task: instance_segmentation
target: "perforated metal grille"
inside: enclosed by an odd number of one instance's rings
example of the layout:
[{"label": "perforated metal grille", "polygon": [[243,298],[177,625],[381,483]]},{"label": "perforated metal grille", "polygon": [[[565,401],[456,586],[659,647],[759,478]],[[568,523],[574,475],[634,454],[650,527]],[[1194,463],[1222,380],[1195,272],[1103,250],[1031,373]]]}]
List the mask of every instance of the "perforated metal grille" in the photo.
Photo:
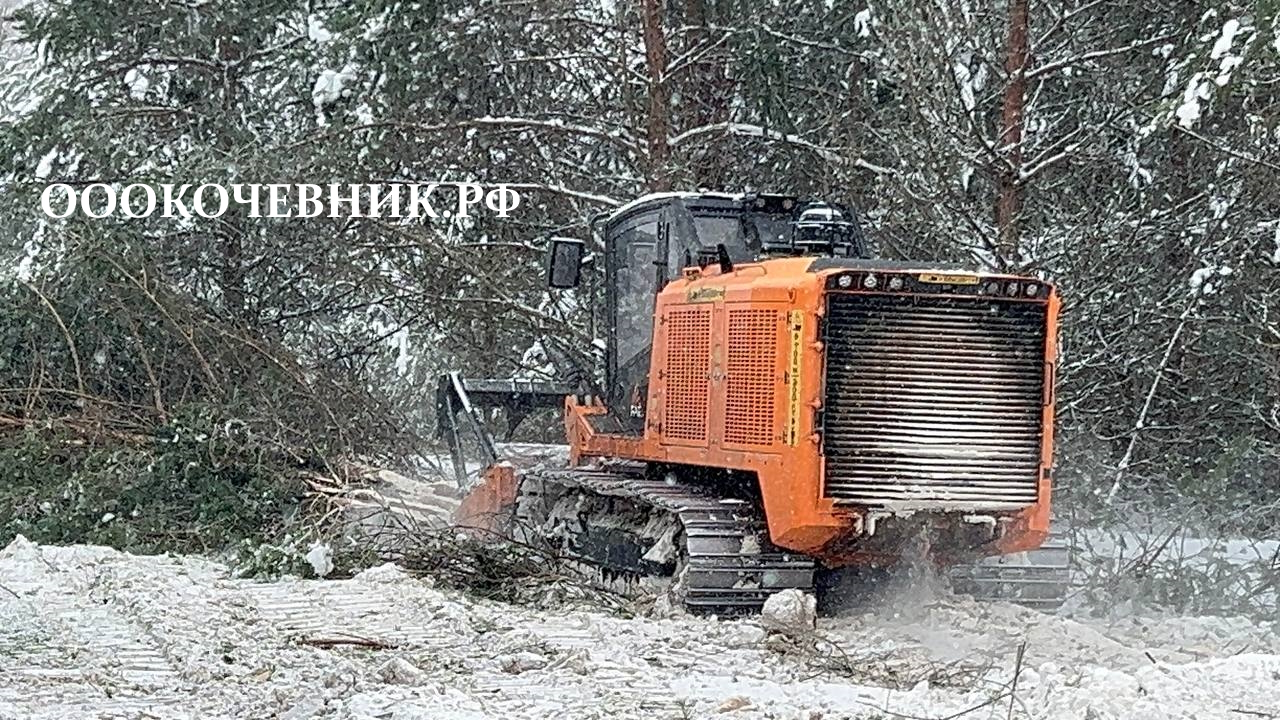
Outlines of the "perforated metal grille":
[{"label": "perforated metal grille", "polygon": [[684,310],[673,310],[666,315],[666,370],[667,374],[664,423],[663,432],[667,437],[692,441],[705,441],[707,437],[711,321],[710,307]]},{"label": "perforated metal grille", "polygon": [[780,315],[775,310],[743,309],[728,311],[727,380],[725,414],[725,439],[728,443],[763,445],[772,443],[774,439],[776,390],[775,376]]}]

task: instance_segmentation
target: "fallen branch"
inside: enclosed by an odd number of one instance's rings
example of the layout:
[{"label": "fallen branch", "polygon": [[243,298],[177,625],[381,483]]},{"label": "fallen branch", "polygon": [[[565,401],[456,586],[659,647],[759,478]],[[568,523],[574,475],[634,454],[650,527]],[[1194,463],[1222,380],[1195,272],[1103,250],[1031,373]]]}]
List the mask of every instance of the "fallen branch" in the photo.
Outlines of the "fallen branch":
[{"label": "fallen branch", "polygon": [[303,644],[320,648],[329,649],[341,646],[351,646],[382,650],[393,649],[397,647],[395,644],[379,640],[354,636],[329,637],[307,638],[299,640]]},{"label": "fallen branch", "polygon": [[1007,716],[1011,720],[1016,697],[1016,692],[1019,679],[1023,669],[1023,664],[1026,648],[1025,640],[1017,650],[1014,673],[1012,680],[1004,685],[999,693],[982,702],[946,716],[935,718],[914,715],[898,712],[866,702],[861,703],[882,713],[904,720],[955,720],[983,709],[991,707],[1007,698],[1010,704]]}]

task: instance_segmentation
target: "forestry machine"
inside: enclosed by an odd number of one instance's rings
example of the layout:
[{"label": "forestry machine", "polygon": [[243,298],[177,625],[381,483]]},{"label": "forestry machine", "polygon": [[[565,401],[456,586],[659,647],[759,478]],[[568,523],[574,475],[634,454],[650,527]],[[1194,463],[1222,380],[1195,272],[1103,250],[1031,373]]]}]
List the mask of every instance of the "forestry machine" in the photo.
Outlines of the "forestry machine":
[{"label": "forestry machine", "polygon": [[[610,580],[666,588],[690,610],[731,613],[757,611],[770,595],[791,587],[813,592],[835,568],[886,568],[917,556],[951,572],[956,589],[1052,608],[1065,590],[1065,548],[1049,534],[1058,294],[1052,285],[1034,277],[869,258],[856,217],[844,206],[765,194],[670,193],[644,197],[591,224],[603,241],[605,356],[602,386],[442,376],[437,390],[440,424],[466,495],[459,510],[458,524],[549,544]],[[506,456],[485,429],[485,406],[506,406],[509,421],[548,403],[562,406],[568,458]],[[546,271],[551,288],[577,287],[586,253],[583,241],[553,238]],[[487,465],[476,482],[466,476],[460,434],[467,426],[474,431]]]}]

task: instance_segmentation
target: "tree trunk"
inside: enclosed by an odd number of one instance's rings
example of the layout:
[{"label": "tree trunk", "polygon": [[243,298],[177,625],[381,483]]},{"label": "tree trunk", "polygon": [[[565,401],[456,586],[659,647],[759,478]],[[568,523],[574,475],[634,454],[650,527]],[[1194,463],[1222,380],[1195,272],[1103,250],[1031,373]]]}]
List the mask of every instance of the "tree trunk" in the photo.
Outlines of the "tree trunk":
[{"label": "tree trunk", "polygon": [[1029,17],[1028,0],[1009,0],[1009,35],[1005,69],[1008,78],[1004,91],[1001,128],[997,146],[1004,161],[999,168],[996,208],[996,225],[998,233],[997,262],[1006,269],[1019,263],[1020,239],[1019,217],[1022,209],[1022,187],[1020,180],[1028,56]]},{"label": "tree trunk", "polygon": [[243,264],[243,252],[237,216],[225,230],[220,239],[222,266],[220,276],[220,286],[225,312],[230,320],[240,322],[248,322],[250,318],[245,285],[245,276]]},{"label": "tree trunk", "polygon": [[663,0],[644,0],[642,9],[643,35],[649,79],[648,93],[647,143],[648,149],[648,183],[650,191],[665,191],[671,188],[669,161],[670,102],[666,74],[668,61],[663,16],[664,5]]},{"label": "tree trunk", "polygon": [[[733,87],[727,71],[726,52],[722,48],[707,51],[706,55],[689,66],[686,80],[680,83],[682,106],[688,109],[677,114],[680,122],[691,128],[727,122],[730,116],[729,108]],[[709,0],[685,0],[686,46],[682,52],[695,53],[700,48],[708,48],[726,31],[711,28],[713,23],[707,5]],[[712,151],[700,158],[689,168],[695,185],[700,188],[728,190],[731,162],[724,154]]]},{"label": "tree trunk", "polygon": [[[226,214],[219,242],[222,262],[220,280],[224,311],[231,320],[249,325],[253,324],[252,312],[249,306],[244,263],[243,230],[243,219],[240,211]],[[224,120],[235,117],[239,101],[237,90],[237,80],[230,71],[224,71],[220,91]],[[232,30],[223,29],[219,45],[219,60],[229,68],[243,58],[244,53]],[[220,123],[217,124],[215,144],[219,151],[230,157],[239,143],[232,134],[234,129]]]}]

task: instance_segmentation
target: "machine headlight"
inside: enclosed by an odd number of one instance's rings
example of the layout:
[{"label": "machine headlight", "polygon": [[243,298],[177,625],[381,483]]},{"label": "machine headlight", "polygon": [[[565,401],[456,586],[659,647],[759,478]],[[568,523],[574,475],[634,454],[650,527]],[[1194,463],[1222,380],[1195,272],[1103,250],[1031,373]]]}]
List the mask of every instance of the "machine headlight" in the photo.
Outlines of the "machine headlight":
[{"label": "machine headlight", "polygon": [[990,281],[985,284],[984,289],[986,295],[997,295],[1000,291],[1000,284],[996,281]]},{"label": "machine headlight", "polygon": [[1016,282],[1008,282],[1005,288],[1005,294],[1011,297],[1017,296],[1019,292],[1019,284]]},{"label": "machine headlight", "polygon": [[895,275],[890,277],[887,282],[887,288],[893,291],[898,291],[902,289],[904,285],[903,277]]},{"label": "machine headlight", "polygon": [[869,274],[864,278],[863,285],[866,289],[874,289],[879,286],[879,281],[877,277],[873,274]]},{"label": "machine headlight", "polygon": [[839,287],[844,288],[848,288],[852,285],[853,281],[852,276],[848,275],[842,275],[837,278],[836,282]]},{"label": "machine headlight", "polygon": [[1024,290],[1024,294],[1028,297],[1032,298],[1037,296],[1040,292],[1040,287],[1038,283],[1030,282],[1025,285]]}]

